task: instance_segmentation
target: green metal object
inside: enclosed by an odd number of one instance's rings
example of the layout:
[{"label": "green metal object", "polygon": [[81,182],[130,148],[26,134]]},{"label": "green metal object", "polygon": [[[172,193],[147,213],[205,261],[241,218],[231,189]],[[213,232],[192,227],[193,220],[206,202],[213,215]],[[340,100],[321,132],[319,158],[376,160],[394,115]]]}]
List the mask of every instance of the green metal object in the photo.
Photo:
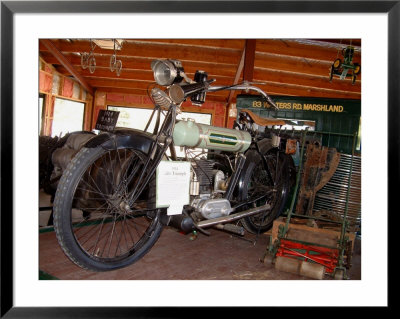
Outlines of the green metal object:
[{"label": "green metal object", "polygon": [[346,134],[326,132],[314,132],[321,134],[352,136],[353,139],[352,148],[352,153],[348,181],[348,186],[346,195],[346,199],[344,215],[342,221],[331,221],[334,223],[341,224],[341,228],[340,237],[338,241],[338,247],[331,247],[316,243],[309,243],[297,240],[286,238],[289,227],[291,217],[295,216],[323,221],[326,219],[310,216],[306,216],[293,214],[294,205],[297,198],[297,193],[300,182],[304,153],[304,148],[307,131],[303,131],[300,161],[296,178],[296,183],[290,207],[286,214],[287,216],[285,225],[280,225],[278,229],[277,240],[272,243],[272,238],[269,246],[264,256],[264,261],[268,253],[269,255],[274,258],[280,245],[280,240],[284,238],[293,242],[304,244],[311,244],[319,246],[319,247],[334,248],[339,250],[338,263],[334,270],[333,277],[336,279],[348,279],[347,274],[347,270],[344,266],[344,256],[349,240],[348,236],[346,236],[346,231],[348,227],[347,215],[348,211],[348,205],[350,193],[351,179],[353,168],[353,159],[357,137],[357,132],[353,134]]},{"label": "green metal object", "polygon": [[[342,53],[344,58],[343,62],[339,57],[332,63],[330,73],[330,82],[334,75],[339,76],[342,81],[347,77],[352,76],[352,83],[354,84],[356,80],[357,76],[360,72],[361,68],[360,64],[356,63],[353,63],[354,47],[348,46],[347,48],[343,48]],[[351,71],[351,73],[348,72]]]},{"label": "green metal object", "polygon": [[[353,149],[351,158],[349,174],[348,181],[348,185],[347,189],[346,198],[345,209],[343,219],[341,234],[339,245],[340,249],[339,258],[339,263],[338,267],[339,269],[343,269],[344,257],[345,246],[346,246],[348,239],[345,235],[348,224],[347,220],[348,206],[349,199],[350,193],[351,182],[353,166],[353,162],[354,152],[356,141],[357,133],[355,133],[353,137]],[[346,273],[344,273],[345,278],[346,277]]]},{"label": "green metal object", "polygon": [[263,259],[264,261],[268,253],[269,254],[274,257],[278,249],[280,243],[280,239],[285,237],[288,229],[290,220],[293,210],[294,205],[296,200],[298,189],[300,181],[302,165],[304,154],[304,150],[306,137],[307,133],[307,129],[302,132],[302,143],[301,152],[297,174],[296,178],[296,182],[289,210],[286,212],[287,216],[286,222],[285,226],[281,225],[279,226],[278,231],[277,241],[272,243],[272,235],[271,237],[269,246],[264,255]]},{"label": "green metal object", "polygon": [[243,152],[247,150],[251,143],[251,136],[248,132],[237,130],[218,127],[196,123],[191,120],[185,120],[176,123],[173,134],[174,145],[207,149],[228,151],[235,152]]},{"label": "green metal object", "polygon": [[290,219],[293,212],[294,205],[296,200],[300,181],[302,168],[304,153],[305,144],[305,140],[307,132],[307,128],[303,133],[302,140],[302,145],[301,149],[299,165],[297,174],[296,179],[296,183],[291,203],[287,216],[286,221],[285,227],[282,235],[285,236],[289,227]]}]

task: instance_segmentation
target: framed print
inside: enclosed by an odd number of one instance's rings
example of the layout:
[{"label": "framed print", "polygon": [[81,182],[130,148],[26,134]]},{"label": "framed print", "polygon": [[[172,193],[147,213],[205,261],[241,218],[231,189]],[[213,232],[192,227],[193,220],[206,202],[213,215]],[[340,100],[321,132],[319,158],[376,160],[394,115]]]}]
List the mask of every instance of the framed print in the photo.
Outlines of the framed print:
[{"label": "framed print", "polygon": [[[389,307],[388,287],[390,283],[388,270],[389,254],[389,220],[394,210],[395,186],[398,182],[399,148],[399,126],[400,20],[400,1],[1,1],[1,315],[7,318],[55,318],[92,318],[181,317],[212,311],[213,315],[222,316],[228,307],[236,307],[235,314],[247,315],[255,308],[290,306],[291,310],[301,311],[303,307],[323,306]],[[313,281],[221,281],[95,280],[38,280],[37,205],[37,135],[32,133],[37,131],[37,104],[39,39],[106,37],[137,38],[290,38],[340,38],[342,34],[346,38],[361,38],[363,47],[363,80],[362,87],[363,139],[369,140],[365,145],[366,160],[363,159],[363,184],[367,190],[363,195],[362,207],[366,209],[365,233],[363,233],[363,267],[362,280],[355,282],[350,281],[321,283]],[[340,293],[343,297],[332,301]]]}]

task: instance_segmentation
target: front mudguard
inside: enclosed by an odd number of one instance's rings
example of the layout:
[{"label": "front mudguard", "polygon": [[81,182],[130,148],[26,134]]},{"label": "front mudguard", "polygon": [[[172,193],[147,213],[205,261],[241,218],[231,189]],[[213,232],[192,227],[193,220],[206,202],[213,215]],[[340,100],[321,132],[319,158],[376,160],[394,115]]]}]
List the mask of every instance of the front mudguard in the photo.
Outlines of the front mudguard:
[{"label": "front mudguard", "polygon": [[119,129],[116,129],[112,132],[106,132],[102,133],[91,139],[83,147],[90,148],[94,148],[100,146],[106,149],[117,149],[128,148],[138,150],[148,155],[152,146],[155,142],[155,136],[150,133],[135,129],[123,128]]},{"label": "front mudguard", "polygon": [[[108,150],[121,149],[125,149],[123,148],[138,150],[148,155],[156,141],[155,135],[136,129],[123,128],[119,129],[116,129],[112,132],[105,132],[98,135],[88,141],[83,147],[90,148],[101,147]],[[162,208],[156,210],[157,214],[151,218],[160,218],[161,225],[168,225],[170,218],[167,214],[167,210]]]}]

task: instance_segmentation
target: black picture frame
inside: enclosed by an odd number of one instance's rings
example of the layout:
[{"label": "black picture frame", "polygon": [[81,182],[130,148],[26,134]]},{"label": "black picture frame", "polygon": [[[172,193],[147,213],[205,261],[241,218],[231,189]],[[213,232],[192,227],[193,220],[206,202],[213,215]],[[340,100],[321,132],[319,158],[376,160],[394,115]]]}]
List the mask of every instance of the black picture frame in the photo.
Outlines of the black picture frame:
[{"label": "black picture frame", "polygon": [[[193,12],[221,13],[230,12],[253,13],[257,12],[274,13],[388,13],[388,111],[390,115],[388,119],[388,170],[388,206],[397,210],[394,205],[397,194],[395,194],[399,179],[399,160],[400,141],[399,137],[400,125],[398,124],[400,108],[399,82],[400,64],[399,60],[400,52],[400,0],[396,1],[150,1],[1,1],[1,283],[1,317],[10,318],[143,318],[198,316],[200,312],[185,308],[155,308],[73,307],[58,308],[36,307],[30,308],[14,307],[13,298],[13,221],[12,217],[13,207],[13,113],[13,16],[17,13],[93,13],[156,12],[172,13]],[[209,311],[212,316],[226,316],[226,309],[219,308]],[[248,316],[247,309],[237,309],[234,314]],[[308,310],[291,307],[291,311],[296,311],[298,315]],[[390,297],[388,301],[390,307]]]}]

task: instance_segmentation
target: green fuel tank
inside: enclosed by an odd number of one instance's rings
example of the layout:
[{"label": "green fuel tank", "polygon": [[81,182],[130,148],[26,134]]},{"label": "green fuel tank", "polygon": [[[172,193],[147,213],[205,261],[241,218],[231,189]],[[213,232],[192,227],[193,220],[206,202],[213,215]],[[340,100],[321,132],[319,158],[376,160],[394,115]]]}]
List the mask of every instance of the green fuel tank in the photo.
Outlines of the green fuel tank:
[{"label": "green fuel tank", "polygon": [[182,146],[215,150],[238,152],[243,152],[247,150],[251,143],[251,136],[248,132],[232,129],[217,127],[196,123],[192,119],[183,120],[176,123],[173,134],[173,141],[176,146]]}]

